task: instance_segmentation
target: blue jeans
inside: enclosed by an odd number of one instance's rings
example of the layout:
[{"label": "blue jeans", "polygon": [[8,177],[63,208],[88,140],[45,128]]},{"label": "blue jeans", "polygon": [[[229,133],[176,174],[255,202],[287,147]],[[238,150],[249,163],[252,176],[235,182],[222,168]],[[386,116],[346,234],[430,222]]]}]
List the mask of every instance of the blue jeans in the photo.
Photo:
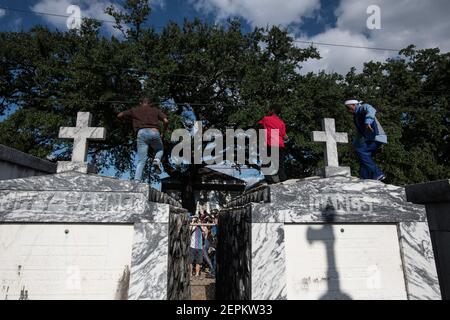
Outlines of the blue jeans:
[{"label": "blue jeans", "polygon": [[155,154],[154,159],[158,159],[161,160],[163,155],[163,146],[161,137],[159,132],[148,128],[143,128],[138,131],[137,138],[137,151],[138,159],[137,166],[134,179],[136,181],[142,181],[143,170],[148,159],[148,150],[150,146]]},{"label": "blue jeans", "polygon": [[357,145],[353,145],[359,158],[361,167],[360,170],[360,177],[363,179],[376,179],[383,175],[383,173],[377,166],[372,158],[373,153],[381,147],[381,143],[376,141],[366,141],[361,144]]}]

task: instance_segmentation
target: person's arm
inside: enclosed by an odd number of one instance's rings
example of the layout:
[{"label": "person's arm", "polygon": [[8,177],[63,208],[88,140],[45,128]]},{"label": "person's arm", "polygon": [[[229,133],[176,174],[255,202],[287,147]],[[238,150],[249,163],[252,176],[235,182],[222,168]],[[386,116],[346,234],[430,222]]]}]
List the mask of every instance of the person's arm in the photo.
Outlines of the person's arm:
[{"label": "person's arm", "polygon": [[265,119],[263,118],[256,123],[256,128],[258,129],[262,129],[266,128],[264,126]]},{"label": "person's arm", "polygon": [[372,127],[372,125],[375,120],[376,113],[376,109],[370,105],[366,104],[363,105],[363,106],[365,113],[365,124],[366,128],[368,131],[373,132],[374,131]]},{"label": "person's arm", "polygon": [[165,132],[166,132],[168,128],[169,122],[168,118],[166,114],[160,110],[158,112],[158,119],[163,122],[163,130],[162,135],[163,137]]},{"label": "person's arm", "polygon": [[289,140],[288,136],[286,132],[286,127],[284,123],[283,125],[283,133],[282,131],[283,135],[282,138],[284,142],[287,142]]},{"label": "person's arm", "polygon": [[132,111],[130,110],[132,109],[121,112],[117,115],[117,117],[120,121],[124,121],[128,120],[131,116]]},{"label": "person's arm", "polygon": [[169,122],[167,118],[168,117],[164,118],[163,119],[163,128],[162,137],[167,130],[169,125]]}]

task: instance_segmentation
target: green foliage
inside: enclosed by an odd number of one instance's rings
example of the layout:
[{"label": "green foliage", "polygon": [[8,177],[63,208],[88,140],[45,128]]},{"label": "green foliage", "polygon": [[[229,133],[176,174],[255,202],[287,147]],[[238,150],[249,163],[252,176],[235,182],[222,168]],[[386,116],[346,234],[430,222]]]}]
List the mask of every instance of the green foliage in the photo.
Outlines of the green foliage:
[{"label": "green foliage", "polygon": [[[321,129],[321,118],[335,117],[338,131],[353,133],[353,121],[341,103],[347,98],[355,97],[366,101],[377,108],[380,121],[387,132],[390,142],[378,156],[378,161],[393,183],[404,184],[450,177],[449,99],[450,89],[450,55],[441,53],[437,49],[417,50],[412,46],[401,51],[398,58],[381,63],[368,62],[360,74],[351,69],[346,76],[325,73],[301,75],[299,71],[306,60],[321,58],[314,48],[299,49],[285,30],[278,28],[257,28],[244,34],[238,20],[230,20],[225,28],[198,20],[186,21],[181,25],[169,22],[161,32],[143,26],[151,10],[146,0],[127,0],[124,13],[110,6],[107,11],[116,21],[123,39],[101,37],[98,22],[85,20],[80,31],[53,32],[43,27],[37,27],[28,32],[14,33],[0,32],[0,115],[17,107],[17,112],[0,124],[0,142],[41,157],[53,155],[58,160],[69,159],[71,142],[57,139],[58,127],[74,125],[77,111],[91,111],[94,116],[94,123],[108,128],[107,142],[90,144],[89,154],[100,168],[114,167],[120,172],[133,171],[132,155],[135,151],[134,136],[131,127],[116,120],[116,114],[135,105],[142,95],[151,95],[156,101],[174,101],[177,105],[164,107],[171,120],[170,130],[187,125],[182,113],[189,109],[209,127],[224,129],[228,127],[250,128],[266,113],[269,103],[278,102],[283,106],[282,118],[286,121],[290,142],[287,147],[290,156],[287,165],[289,177],[310,177],[323,163],[323,144],[311,143],[311,131]],[[359,166],[350,145],[339,146],[341,165],[350,165],[356,175]]]}]

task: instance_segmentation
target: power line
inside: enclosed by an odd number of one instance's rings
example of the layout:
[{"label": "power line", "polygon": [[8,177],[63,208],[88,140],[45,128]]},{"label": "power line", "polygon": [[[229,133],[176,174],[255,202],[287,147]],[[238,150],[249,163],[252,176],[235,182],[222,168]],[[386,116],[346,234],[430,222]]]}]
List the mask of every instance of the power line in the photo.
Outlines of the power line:
[{"label": "power line", "polygon": [[[53,102],[62,101],[72,101],[92,103],[102,103],[115,104],[113,103],[122,104],[138,104],[140,100],[110,100],[88,99],[82,99],[80,100],[72,98],[51,98],[29,97],[13,97],[6,100],[13,100],[34,101],[32,100],[41,101],[49,101]],[[167,105],[175,105],[184,106],[188,105],[193,106],[208,106],[206,105],[215,106],[219,105],[224,106],[236,106],[236,104],[230,105],[232,104],[226,104],[218,102],[216,103],[187,102],[186,102],[167,102]],[[159,101],[151,101],[151,103],[158,104],[164,104]]]},{"label": "power line", "polygon": [[[0,9],[3,9],[7,11],[19,12],[23,13],[32,14],[43,15],[56,17],[67,18],[71,17],[71,15],[55,14],[57,13],[41,12],[37,11],[29,10],[14,8],[4,7],[0,7]],[[90,19],[100,22],[111,23],[117,23],[114,21],[110,20],[106,20],[93,18],[89,18]],[[87,16],[82,18],[88,18]]]},{"label": "power line", "polygon": [[[89,99],[82,99],[80,100],[72,98],[51,98],[29,97],[14,97],[6,100],[31,101],[47,101],[51,102],[66,101],[72,101],[90,103],[96,103],[119,104],[139,104],[139,100],[111,100]],[[201,102],[166,102],[167,106],[173,105],[182,106],[227,106],[234,107],[240,104],[229,104],[218,102],[214,103],[208,102],[203,103]],[[450,94],[450,91],[420,91],[423,93]],[[151,101],[151,103],[164,105],[166,104],[159,101]],[[423,97],[428,96],[420,93],[417,95]]]},{"label": "power line", "polygon": [[[384,51],[399,52],[401,49],[385,48],[364,46],[360,46],[348,44],[330,43],[309,41],[303,40],[293,40],[293,42],[300,43],[309,44],[312,46],[317,45],[339,47],[347,48],[364,49],[371,50]],[[0,7],[0,9],[24,13],[33,14],[52,16],[56,17],[67,18],[71,17],[70,15],[66,15],[46,12],[40,12],[31,10],[27,10],[14,8],[4,7]],[[95,21],[115,24],[116,21],[100,19],[92,18],[88,18]],[[156,29],[162,29],[166,26],[155,25],[151,26]],[[84,17],[87,18],[89,17]]]},{"label": "power line", "polygon": [[[11,11],[24,13],[33,14],[43,15],[50,16],[65,18],[69,18],[70,16],[71,15],[66,15],[58,14],[54,13],[42,12],[37,11],[20,9],[14,8],[4,7],[0,7],[0,9],[3,9],[7,11]],[[92,19],[101,22],[111,23],[115,23],[115,21],[106,20],[98,19]]]},{"label": "power line", "polygon": [[316,45],[331,46],[349,48],[365,49],[383,51],[391,51],[398,52],[401,50],[399,49],[386,48],[372,47],[364,46],[360,46],[345,44],[328,43],[320,42],[309,41],[297,40],[293,40],[293,42],[303,43],[312,45],[312,46]]}]

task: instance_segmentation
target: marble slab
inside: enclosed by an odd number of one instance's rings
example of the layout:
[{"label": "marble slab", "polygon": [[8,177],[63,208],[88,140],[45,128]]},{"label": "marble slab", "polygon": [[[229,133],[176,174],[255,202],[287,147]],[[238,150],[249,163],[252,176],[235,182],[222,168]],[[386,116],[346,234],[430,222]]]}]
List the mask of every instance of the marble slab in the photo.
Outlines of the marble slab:
[{"label": "marble slab", "polygon": [[408,296],[409,300],[441,300],[441,295],[433,251],[428,224],[425,222],[407,222],[399,224],[399,236],[402,253]]},{"label": "marble slab", "polygon": [[18,191],[10,192],[4,190],[0,192],[0,222],[30,222],[53,223],[57,222],[72,223],[92,222],[101,223],[132,223],[140,221],[161,222],[168,222],[170,208],[169,204],[149,203],[145,194],[135,193],[112,192],[62,191]]},{"label": "marble slab", "polygon": [[6,180],[0,181],[0,190],[5,190],[12,191],[16,190],[27,191],[71,191],[120,192],[143,193],[149,193],[149,188],[148,184],[144,184],[131,181],[121,180],[116,178],[97,175],[85,174],[77,172],[65,172],[56,174],[31,177],[26,178]]},{"label": "marble slab", "polygon": [[130,285],[128,295],[129,300],[163,300],[167,299],[167,282],[168,276],[167,272],[168,258],[168,244],[169,240],[168,231],[168,224],[162,224],[136,223],[134,226],[135,233],[133,242],[132,257],[130,275]]},{"label": "marble slab", "polygon": [[128,292],[132,251],[133,225],[103,224],[23,224],[19,223],[11,224],[0,224],[0,300],[92,300],[127,299]]},{"label": "marble slab", "polygon": [[324,179],[292,180],[279,184],[270,186],[270,203],[252,203],[252,222],[287,223],[316,223],[333,221],[334,222],[356,222],[363,221],[367,222],[386,223],[414,221],[426,221],[426,214],[425,207],[407,202],[404,188],[385,184],[371,180],[362,180],[351,177],[335,177]]},{"label": "marble slab", "polygon": [[285,224],[287,288],[288,299],[307,300],[406,300],[407,296],[399,246],[397,228],[396,224],[327,224],[321,225],[299,224]]},{"label": "marble slab", "polygon": [[285,270],[286,266],[284,232],[284,224],[252,224],[251,229],[252,252],[251,269],[251,274],[252,284],[251,295],[253,300],[283,300],[287,298],[286,287],[286,279]]}]

